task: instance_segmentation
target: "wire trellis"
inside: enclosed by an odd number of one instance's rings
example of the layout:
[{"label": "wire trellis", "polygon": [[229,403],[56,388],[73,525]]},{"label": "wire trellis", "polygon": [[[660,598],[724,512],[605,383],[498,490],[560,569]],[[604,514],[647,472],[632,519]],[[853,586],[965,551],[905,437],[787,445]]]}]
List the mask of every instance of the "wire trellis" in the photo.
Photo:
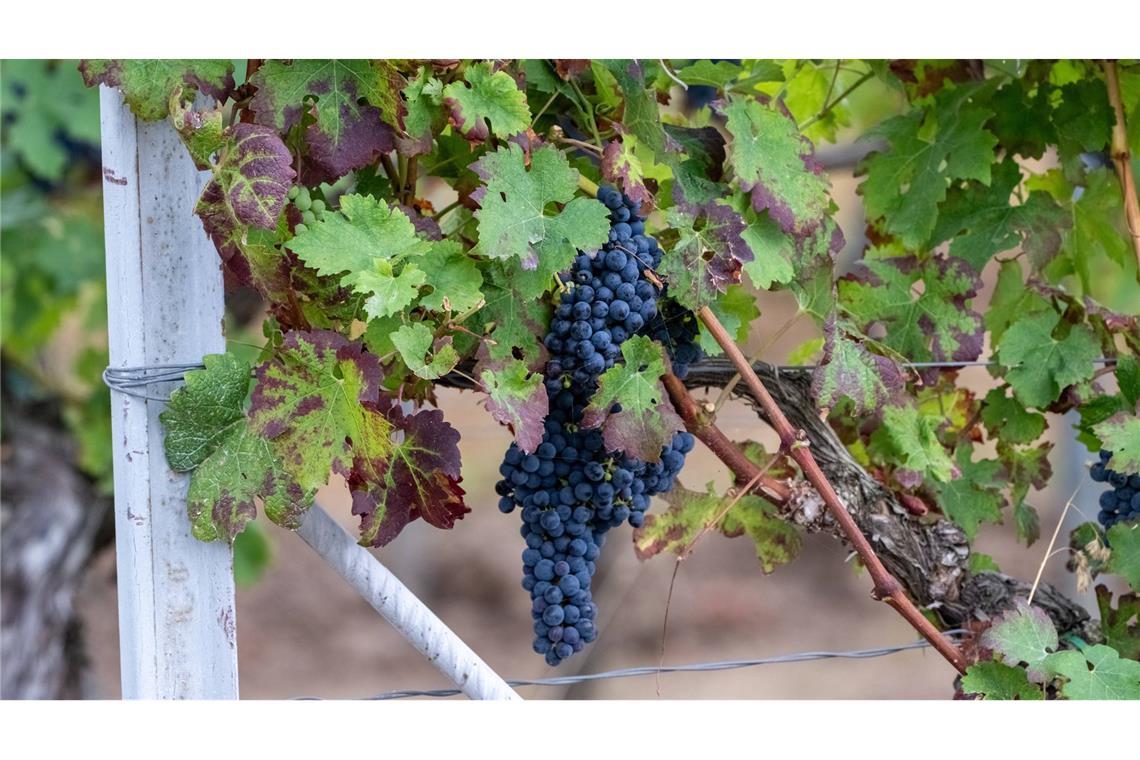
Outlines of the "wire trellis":
[{"label": "wire trellis", "polygon": [[[145,390],[151,385],[163,383],[177,383],[183,380],[186,372],[204,369],[206,365],[200,363],[162,364],[145,367],[107,367],[102,374],[103,382],[111,389],[132,396],[149,400],[168,402],[170,397],[152,396]],[[977,360],[973,361],[911,362],[899,365],[911,369],[956,369],[994,366],[999,363],[994,360]],[[777,372],[812,371],[819,364],[800,364],[798,365],[772,365]],[[1116,358],[1100,357],[1092,360],[1093,364],[1104,365],[1116,363]]]},{"label": "wire trellis", "polygon": [[[931,644],[923,639],[908,644],[842,651],[806,651],[753,659],[743,659],[673,665],[631,667],[595,673],[532,679],[506,679],[511,687],[528,686],[561,686],[607,680],[675,673],[704,672],[715,672],[777,664],[786,664],[835,659],[871,659],[908,651],[929,648]],[[463,693],[456,689],[404,689],[389,691],[363,698],[367,700],[390,700],[423,697],[451,697]],[[954,629],[944,632],[945,636],[954,637],[969,633],[967,629]],[[318,700],[322,697],[296,697],[300,700]]]}]

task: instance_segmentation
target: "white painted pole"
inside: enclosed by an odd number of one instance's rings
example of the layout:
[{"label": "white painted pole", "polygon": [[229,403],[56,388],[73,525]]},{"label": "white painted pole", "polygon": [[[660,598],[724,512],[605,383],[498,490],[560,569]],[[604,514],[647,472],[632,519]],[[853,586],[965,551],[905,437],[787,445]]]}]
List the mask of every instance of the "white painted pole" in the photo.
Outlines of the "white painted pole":
[{"label": "white painted pole", "polygon": [[[159,415],[165,404],[112,391],[115,511],[122,687],[123,698],[236,699],[238,687],[232,552],[224,543],[202,543],[191,536],[185,501],[189,478],[167,468]],[[196,170],[173,129],[166,122],[144,123],[135,120],[117,91],[102,86],[100,94],[110,362],[116,368],[199,361],[204,354],[224,351],[222,278],[219,258],[191,211],[206,177]],[[150,396],[167,396],[173,385],[149,387]]]},{"label": "white painted pole", "polygon": [[470,698],[484,700],[521,700],[519,695],[395,576],[318,505],[313,504],[297,533],[312,548],[378,612],[439,670]]}]

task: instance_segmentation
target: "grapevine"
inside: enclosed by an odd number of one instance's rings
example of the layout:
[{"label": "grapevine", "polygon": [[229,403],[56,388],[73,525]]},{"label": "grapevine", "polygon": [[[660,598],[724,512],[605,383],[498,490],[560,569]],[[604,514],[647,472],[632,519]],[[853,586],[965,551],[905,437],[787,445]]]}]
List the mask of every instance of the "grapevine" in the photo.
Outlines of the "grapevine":
[{"label": "grapevine", "polygon": [[[80,65],[86,83],[119,87],[136,116],[170,121],[209,181],[195,210],[233,282],[261,295],[268,314],[259,351],[204,357],[164,414],[169,464],[191,474],[189,517],[198,538],[232,542],[258,514],[294,530],[332,474],[344,478],[364,545],[381,549],[418,520],[448,531],[489,500],[521,518],[521,557],[535,652],[556,666],[599,637],[594,581],[604,545],[628,522],[638,557],[688,556],[710,531],[751,540],[764,573],[793,562],[807,531],[826,531],[854,550],[873,591],[937,649],[971,696],[1088,698],[1080,669],[1133,660],[1119,633],[1055,589],[1011,578],[973,545],[984,530],[1035,545],[1054,441],[1071,433],[1057,416],[1072,411],[1092,482],[1106,484],[1098,514],[1072,533],[1069,563],[1084,585],[1104,574],[1139,587],[1137,521],[1140,512],[1140,292],[1134,159],[1140,118],[1140,69],[1134,61],[370,60],[253,60],[239,88],[230,62],[89,60]],[[434,404],[439,386],[472,390],[511,436],[492,495],[465,483],[457,431]],[[836,142],[846,126],[868,137],[854,171],[865,218],[843,226],[817,144]],[[814,335],[786,355],[750,361],[742,350],[769,311],[790,308]],[[716,417],[730,395],[746,399],[779,441],[773,449],[728,437]],[[686,482],[681,467],[698,440],[721,462],[735,485],[728,493]],[[1027,629],[1057,644],[1032,663],[1009,641]],[[1125,663],[1119,693],[1140,696],[1140,677]],[[963,647],[943,635],[950,628],[972,631]],[[716,404],[693,395],[701,388],[725,389]]]}]

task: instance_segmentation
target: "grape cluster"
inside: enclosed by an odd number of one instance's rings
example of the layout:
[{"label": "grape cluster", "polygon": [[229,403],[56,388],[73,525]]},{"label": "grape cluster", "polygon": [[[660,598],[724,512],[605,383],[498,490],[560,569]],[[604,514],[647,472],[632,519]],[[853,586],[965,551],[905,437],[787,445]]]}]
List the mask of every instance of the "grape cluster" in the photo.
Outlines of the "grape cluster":
[{"label": "grape cluster", "polygon": [[661,298],[659,312],[647,325],[645,333],[661,343],[667,350],[671,359],[673,374],[684,380],[688,373],[689,366],[703,358],[704,354],[697,342],[699,331],[698,321],[693,313],[670,298]]},{"label": "grape cluster", "polygon": [[1099,500],[1100,510],[1098,514],[1098,520],[1106,530],[1119,522],[1126,522],[1140,519],[1140,474],[1128,474],[1112,470],[1106,465],[1112,455],[1111,451],[1101,450],[1099,454],[1099,461],[1091,466],[1090,475],[1095,482],[1108,484],[1111,488],[1101,494]]},{"label": "grape cluster", "polygon": [[529,455],[513,443],[505,454],[496,488],[504,514],[522,508],[524,588],[531,593],[536,650],[551,665],[557,665],[595,639],[597,609],[591,597],[591,582],[606,532],[626,522],[641,527],[652,496],[670,490],[694,442],[690,433],[677,433],[657,463],[646,463],[617,452],[607,451],[600,430],[582,427],[582,414],[596,391],[598,377],[621,358],[620,344],[656,319],[659,290],[643,273],[658,266],[662,254],[653,238],[645,235],[637,204],[611,188],[601,188],[597,198],[610,209],[610,241],[593,255],[581,253],[561,279],[568,284],[543,342],[551,353],[544,374],[550,404],[541,444]]},{"label": "grape cluster", "polygon": [[299,234],[307,230],[307,226],[323,219],[327,208],[325,201],[319,198],[313,199],[308,188],[300,186],[292,186],[288,192],[288,198],[301,214],[301,222],[295,226],[295,233]]}]

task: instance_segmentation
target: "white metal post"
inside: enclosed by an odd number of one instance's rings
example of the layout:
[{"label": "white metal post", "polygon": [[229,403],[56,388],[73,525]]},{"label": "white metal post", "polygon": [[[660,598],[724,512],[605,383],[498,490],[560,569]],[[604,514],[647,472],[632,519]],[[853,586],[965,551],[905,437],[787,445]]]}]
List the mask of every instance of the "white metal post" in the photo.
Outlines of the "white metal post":
[{"label": "white metal post", "polygon": [[[112,391],[116,543],[123,698],[237,698],[238,680],[232,552],[224,543],[207,544],[192,538],[185,505],[188,477],[172,472],[166,464],[159,414],[165,404]],[[204,354],[224,351],[222,278],[219,258],[191,211],[206,177],[196,169],[169,123],[138,123],[116,90],[101,87],[101,121],[110,363],[116,368],[199,361]],[[148,396],[167,396],[172,386],[150,386]]]}]

